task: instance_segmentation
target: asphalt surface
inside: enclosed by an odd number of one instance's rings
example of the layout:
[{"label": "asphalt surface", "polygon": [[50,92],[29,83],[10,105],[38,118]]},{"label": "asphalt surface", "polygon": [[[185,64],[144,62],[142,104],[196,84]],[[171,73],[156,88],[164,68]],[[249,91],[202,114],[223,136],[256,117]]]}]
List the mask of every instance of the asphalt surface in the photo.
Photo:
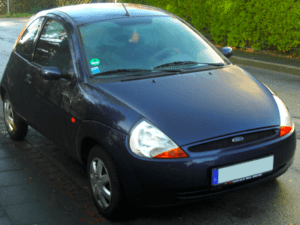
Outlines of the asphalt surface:
[{"label": "asphalt surface", "polygon": [[[128,217],[120,221],[112,222],[103,218],[98,212],[89,196],[87,175],[83,167],[66,153],[46,138],[31,128],[25,140],[21,142],[12,141],[7,135],[2,116],[2,102],[0,102],[0,224],[94,224],[98,223],[105,224],[219,224],[300,224],[300,146],[298,141],[294,163],[286,173],[275,180],[258,185],[216,198],[189,205],[149,209],[143,208],[134,208]],[[288,107],[296,125],[296,130],[300,130],[300,107],[299,98],[300,76],[294,76],[300,74],[300,62],[288,59],[235,51],[234,56],[230,60],[241,67],[266,84],[281,97]],[[27,20],[20,19],[0,19],[0,77],[3,72],[16,38]],[[300,139],[300,131],[296,137]],[[291,70],[286,69],[291,66]]]}]

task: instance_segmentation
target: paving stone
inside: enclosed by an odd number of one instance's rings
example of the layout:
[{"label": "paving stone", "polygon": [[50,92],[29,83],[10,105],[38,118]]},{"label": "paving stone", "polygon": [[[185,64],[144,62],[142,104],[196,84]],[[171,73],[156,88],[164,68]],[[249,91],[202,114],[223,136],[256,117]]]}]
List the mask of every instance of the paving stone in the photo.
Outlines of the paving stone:
[{"label": "paving stone", "polygon": [[0,209],[0,217],[2,217],[6,216],[6,214],[4,210]]},{"label": "paving stone", "polygon": [[63,219],[68,219],[71,217],[70,216],[57,202],[53,201],[46,201],[44,200],[42,201],[25,203],[16,205],[12,205],[4,207],[3,208],[8,216],[12,221],[15,224],[19,224],[22,220],[22,224],[35,224],[52,221],[59,221]]},{"label": "paving stone", "polygon": [[61,172],[57,172],[59,173],[53,173],[49,175],[49,178],[52,179],[56,180],[61,179],[66,176]]},{"label": "paving stone", "polygon": [[13,225],[12,221],[6,216],[2,217],[0,217],[0,224],[3,225]]},{"label": "paving stone", "polygon": [[35,164],[39,164],[44,163],[50,161],[40,153],[40,157],[32,159],[32,160]]},{"label": "paving stone", "polygon": [[69,211],[79,210],[81,209],[78,204],[74,201],[68,196],[65,194],[60,195],[57,199],[56,197],[56,200],[66,211],[71,212]]},{"label": "paving stone", "polygon": [[82,197],[87,197],[88,195],[85,191],[81,190],[74,190],[76,191],[72,191],[71,193],[74,197],[74,200],[84,198]]},{"label": "paving stone", "polygon": [[80,188],[78,185],[71,183],[72,184],[65,185],[64,188],[65,190],[71,192]]},{"label": "paving stone", "polygon": [[61,151],[61,148],[57,147],[54,143],[53,145],[50,145],[42,147],[42,150],[47,151],[54,152]]},{"label": "paving stone", "polygon": [[14,147],[18,147],[17,148],[22,150],[32,148],[32,147],[27,141],[23,141],[21,142],[15,142]]},{"label": "paving stone", "polygon": [[35,175],[32,173],[28,171],[23,170],[21,171],[15,171],[1,172],[0,174],[0,178],[1,184],[0,182],[0,187],[4,187],[9,186],[22,184],[29,183],[30,179],[28,178],[33,178]]},{"label": "paving stone", "polygon": [[72,180],[68,177],[64,177],[62,178],[58,181],[58,183],[59,185],[64,186],[69,184],[73,184]]},{"label": "paving stone", "polygon": [[15,145],[15,143],[9,143],[11,144],[6,144],[4,145],[0,144],[0,149],[10,151],[15,151],[19,150]]},{"label": "paving stone", "polygon": [[66,219],[52,220],[45,223],[31,224],[15,223],[15,225],[80,225],[81,223],[76,222],[74,219],[70,218],[71,219]]},{"label": "paving stone", "polygon": [[0,172],[4,171],[19,170],[25,168],[25,166],[20,162],[19,161],[19,160],[12,158],[7,158],[5,159],[0,159]]},{"label": "paving stone", "polygon": [[3,135],[0,135],[0,143],[2,145],[10,144],[14,144],[15,141],[10,138],[6,137],[8,136],[1,137]]},{"label": "paving stone", "polygon": [[37,183],[26,183],[28,184],[16,185],[17,186],[1,187],[0,190],[0,206],[5,206],[18,204],[23,203],[36,201],[45,200],[49,199],[51,197],[51,193],[46,192],[44,188],[41,185]]},{"label": "paving stone", "polygon": [[89,224],[89,225],[92,224],[97,224],[97,223],[89,214],[82,210],[80,211],[74,211],[70,212],[70,213],[74,219],[76,221],[80,221],[80,224],[84,225]]},{"label": "paving stone", "polygon": [[40,164],[36,165],[37,168],[42,170],[43,169],[54,165],[49,161],[48,162],[44,162]]},{"label": "paving stone", "polygon": [[76,202],[80,207],[84,208],[85,206],[88,207],[90,205],[94,204],[93,201],[90,196],[82,198],[76,200]]},{"label": "paving stone", "polygon": [[41,152],[35,152],[37,153],[27,154],[26,153],[26,158],[31,159],[33,160],[38,159],[44,156],[42,154]]},{"label": "paving stone", "polygon": [[0,159],[11,158],[21,157],[22,152],[19,150],[9,150],[1,148],[1,145],[0,148]]},{"label": "paving stone", "polygon": [[66,219],[58,219],[54,221],[49,223],[49,222],[45,224],[48,225],[54,225],[52,224],[59,225],[80,225],[81,223],[74,220],[75,219],[70,218]]},{"label": "paving stone", "polygon": [[22,153],[27,156],[28,155],[34,154],[37,153],[41,153],[39,152],[35,149],[33,148],[31,148],[29,149],[22,150]]},{"label": "paving stone", "polygon": [[13,142],[9,144],[1,145],[0,148],[4,148],[12,150],[24,150],[32,148],[32,146],[26,141],[13,141]]},{"label": "paving stone", "polygon": [[51,166],[53,167],[47,167],[42,169],[43,172],[48,174],[57,173],[55,172],[60,172],[60,171],[57,167]]}]

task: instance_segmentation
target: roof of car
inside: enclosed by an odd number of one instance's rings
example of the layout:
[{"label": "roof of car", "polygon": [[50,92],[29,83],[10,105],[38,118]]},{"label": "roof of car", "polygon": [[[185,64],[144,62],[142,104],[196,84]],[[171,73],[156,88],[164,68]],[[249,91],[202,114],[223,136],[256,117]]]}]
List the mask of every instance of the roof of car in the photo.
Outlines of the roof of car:
[{"label": "roof of car", "polygon": [[[108,19],[126,17],[126,11],[121,3],[95,3],[93,4],[84,4],[68,6],[56,8],[47,11],[47,12],[60,11],[66,14],[74,20],[75,24],[79,24]],[[144,5],[132,4],[126,3],[125,6],[131,16],[155,16],[153,15],[160,16],[165,16],[170,15],[165,11],[158,8]]]}]

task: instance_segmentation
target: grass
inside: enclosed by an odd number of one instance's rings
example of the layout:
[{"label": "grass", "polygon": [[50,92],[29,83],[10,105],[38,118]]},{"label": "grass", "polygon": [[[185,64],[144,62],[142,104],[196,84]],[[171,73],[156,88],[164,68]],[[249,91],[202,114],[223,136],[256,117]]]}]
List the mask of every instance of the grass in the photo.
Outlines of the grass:
[{"label": "grass", "polygon": [[26,17],[30,17],[34,14],[28,13],[8,13],[10,14],[6,13],[8,14],[0,15],[0,18],[17,18]]}]

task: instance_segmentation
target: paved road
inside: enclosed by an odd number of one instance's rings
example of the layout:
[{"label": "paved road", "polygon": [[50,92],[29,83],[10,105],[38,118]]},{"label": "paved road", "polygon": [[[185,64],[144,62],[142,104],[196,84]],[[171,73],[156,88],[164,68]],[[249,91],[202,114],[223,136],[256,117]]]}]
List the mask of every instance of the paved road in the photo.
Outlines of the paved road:
[{"label": "paved road", "polygon": [[[179,224],[246,224],[300,224],[300,142],[298,142],[295,160],[292,166],[285,174],[273,181],[235,192],[222,197],[204,201],[195,204],[177,207],[146,209],[141,208],[135,209],[130,217],[125,220],[113,223],[116,224]],[[84,189],[87,185],[87,177],[84,169],[79,164],[36,131],[30,129],[26,140],[20,144],[24,145],[28,144],[38,151],[33,154],[38,155],[38,160],[31,162],[36,164],[37,168],[44,168],[50,163],[53,171],[44,174],[58,184],[60,188],[73,198],[76,203],[81,206],[87,206],[90,212],[95,212],[95,208],[88,196],[89,191]],[[279,95],[287,105],[290,110],[296,124],[296,129],[300,130],[300,106],[299,101],[300,89],[300,77],[290,75],[267,70],[259,69],[248,66],[241,66],[246,70],[265,83]],[[16,37],[19,30],[22,29],[24,22],[18,23],[11,23],[10,20],[3,22],[10,25],[3,28],[3,23],[0,19],[0,52],[3,45],[3,37],[5,43],[10,43],[8,49],[14,41],[8,41]],[[0,144],[9,146],[14,146],[14,142],[6,137],[2,139]],[[107,224],[113,224],[109,221],[105,220],[100,223]],[[2,33],[11,29],[12,33]],[[300,131],[297,136],[300,138]],[[1,63],[0,65],[0,75],[1,73]]]},{"label": "paved road", "polygon": [[0,79],[1,79],[7,62],[9,58],[11,51],[18,36],[20,32],[26,23],[27,23],[28,19],[0,19],[0,56],[1,54],[0,61]]}]

